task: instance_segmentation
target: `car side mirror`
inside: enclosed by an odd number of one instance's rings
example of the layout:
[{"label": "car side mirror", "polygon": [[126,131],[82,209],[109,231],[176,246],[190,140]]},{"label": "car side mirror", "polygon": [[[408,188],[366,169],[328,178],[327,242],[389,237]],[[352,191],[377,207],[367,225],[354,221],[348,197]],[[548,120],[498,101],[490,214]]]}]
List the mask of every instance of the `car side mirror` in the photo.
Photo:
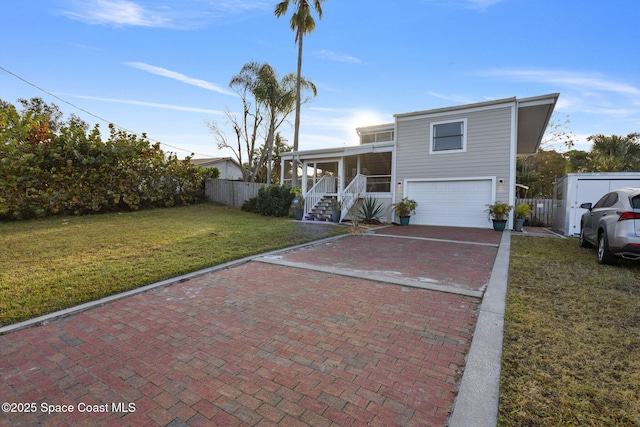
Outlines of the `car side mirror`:
[{"label": "car side mirror", "polygon": [[584,209],[588,209],[590,212],[592,209],[592,203],[582,203],[580,206],[580,208]]}]

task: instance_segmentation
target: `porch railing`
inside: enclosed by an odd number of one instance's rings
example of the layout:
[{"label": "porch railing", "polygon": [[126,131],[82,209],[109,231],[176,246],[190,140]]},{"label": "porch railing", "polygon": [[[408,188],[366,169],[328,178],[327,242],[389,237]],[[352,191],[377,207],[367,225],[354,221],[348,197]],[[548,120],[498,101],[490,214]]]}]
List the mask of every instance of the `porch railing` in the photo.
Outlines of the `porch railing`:
[{"label": "porch railing", "polygon": [[326,175],[316,182],[316,183],[311,189],[307,191],[305,198],[305,208],[304,210],[305,214],[309,213],[320,201],[326,193],[336,193],[336,178],[331,176]]},{"label": "porch railing", "polygon": [[341,217],[344,218],[347,214],[351,208],[357,201],[360,198],[364,197],[366,191],[367,181],[367,176],[362,174],[358,174],[349,184],[339,196],[341,200],[342,206]]}]

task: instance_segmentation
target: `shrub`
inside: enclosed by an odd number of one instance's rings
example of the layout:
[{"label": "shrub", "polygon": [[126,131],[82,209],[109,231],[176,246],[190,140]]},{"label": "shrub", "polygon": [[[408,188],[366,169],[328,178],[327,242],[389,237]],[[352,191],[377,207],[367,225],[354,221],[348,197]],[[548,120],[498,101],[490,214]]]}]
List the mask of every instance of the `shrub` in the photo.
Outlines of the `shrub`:
[{"label": "shrub", "polygon": [[291,192],[290,188],[277,185],[272,185],[270,186],[264,186],[259,189],[256,205],[257,210],[260,215],[281,217],[289,215],[289,210],[295,194]]},{"label": "shrub", "polygon": [[257,205],[258,201],[257,197],[254,197],[248,200],[246,200],[242,205],[240,210],[248,212],[253,213],[258,213],[258,210]]},{"label": "shrub", "polygon": [[35,98],[30,101],[20,100],[25,107],[25,111],[19,111],[12,105],[0,100],[0,197],[0,219],[18,219],[59,214],[80,214],[170,206],[194,203],[204,199],[203,178],[214,173],[192,165],[188,159],[179,161],[174,153],[165,154],[158,143],[151,145],[144,135],[140,137],[118,130],[109,124],[109,138],[104,142],[97,125],[89,132],[89,126],[74,116],[63,123],[57,105],[47,106],[41,99]]},{"label": "shrub", "polygon": [[362,204],[359,209],[358,213],[359,221],[366,224],[379,224],[380,222],[379,216],[383,213],[383,209],[382,204],[372,197],[368,197],[363,200]]}]

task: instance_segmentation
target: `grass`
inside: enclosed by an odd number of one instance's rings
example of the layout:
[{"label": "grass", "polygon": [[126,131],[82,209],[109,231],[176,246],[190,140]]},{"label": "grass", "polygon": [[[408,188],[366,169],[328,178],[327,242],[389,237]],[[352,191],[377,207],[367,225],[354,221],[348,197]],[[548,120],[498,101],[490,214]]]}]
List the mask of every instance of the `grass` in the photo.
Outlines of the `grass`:
[{"label": "grass", "polygon": [[262,252],[302,243],[345,232],[343,227],[302,224],[282,218],[265,217],[210,203],[192,206],[77,217],[56,217],[38,220],[0,223],[0,326],[28,319],[165,279]]},{"label": "grass", "polygon": [[500,397],[499,426],[640,426],[640,262],[622,261],[615,267],[597,265],[595,250],[578,248],[577,239],[557,239],[514,236],[512,240],[504,340]]}]

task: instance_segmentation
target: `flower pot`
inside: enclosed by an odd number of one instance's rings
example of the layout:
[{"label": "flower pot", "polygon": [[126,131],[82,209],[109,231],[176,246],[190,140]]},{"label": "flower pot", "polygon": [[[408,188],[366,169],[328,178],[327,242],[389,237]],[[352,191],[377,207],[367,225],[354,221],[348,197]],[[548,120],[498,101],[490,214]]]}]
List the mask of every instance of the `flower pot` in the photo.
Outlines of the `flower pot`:
[{"label": "flower pot", "polygon": [[304,209],[300,209],[296,208],[295,211],[295,216],[296,220],[302,220],[303,218],[304,213]]},{"label": "flower pot", "polygon": [[339,210],[332,210],[332,222],[335,223],[340,223],[341,211]]},{"label": "flower pot", "polygon": [[514,222],[514,231],[522,232],[523,224],[524,226],[525,219],[517,218],[516,218]]},{"label": "flower pot", "polygon": [[493,219],[493,229],[496,231],[504,231],[506,226],[507,220],[505,219],[501,220]]},{"label": "flower pot", "polygon": [[400,224],[404,226],[405,226],[409,225],[410,217],[411,216],[400,216]]}]

